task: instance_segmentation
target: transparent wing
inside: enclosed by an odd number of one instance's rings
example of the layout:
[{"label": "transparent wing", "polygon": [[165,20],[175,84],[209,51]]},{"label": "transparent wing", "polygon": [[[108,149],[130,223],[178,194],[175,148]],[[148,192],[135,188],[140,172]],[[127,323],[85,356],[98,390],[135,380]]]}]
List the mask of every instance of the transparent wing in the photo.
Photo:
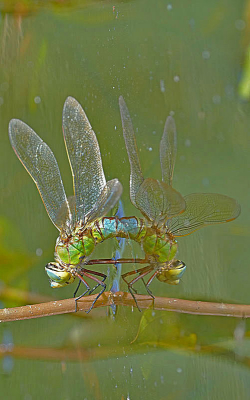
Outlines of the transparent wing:
[{"label": "transparent wing", "polygon": [[76,200],[74,195],[72,196],[70,196],[67,198],[69,207],[72,215],[73,217],[76,213]]},{"label": "transparent wing", "polygon": [[131,169],[130,178],[130,194],[131,202],[136,206],[135,198],[138,190],[144,179],[142,173],[138,152],[135,136],[132,123],[127,106],[122,96],[120,96],[119,101],[120,110],[122,122],[123,130],[123,134],[125,142],[130,164],[130,171]]},{"label": "transparent wing", "polygon": [[[71,220],[75,222],[76,220],[76,207],[75,196],[69,196],[67,199],[67,203],[64,203],[64,204],[59,211],[59,218],[61,213],[63,216],[68,208],[69,208],[71,215]],[[73,226],[70,227],[73,228]]]},{"label": "transparent wing", "polygon": [[135,200],[136,206],[142,213],[143,215],[157,226],[163,225],[167,219],[179,214],[184,211],[186,206],[185,201],[181,194],[165,183],[151,178],[148,178],[144,180],[136,194]]},{"label": "transparent wing", "polygon": [[74,185],[74,192],[76,200],[76,205],[77,219],[83,219],[90,211],[92,209],[106,184],[105,176],[103,170],[100,150],[96,136],[81,105],[72,97],[68,97],[65,102],[63,110],[63,130],[65,143],[72,172]]},{"label": "transparent wing", "polygon": [[172,186],[172,182],[176,157],[177,149],[177,136],[175,122],[173,118],[169,116],[166,121],[162,138],[160,144],[160,159],[162,174],[162,180],[170,186]]},{"label": "transparent wing", "polygon": [[184,197],[186,204],[186,209],[184,213],[167,221],[167,229],[176,237],[185,236],[205,226],[222,223],[229,222],[235,219],[239,216],[241,209],[237,201],[232,198],[220,194],[208,193],[196,193],[185,196]]},{"label": "transparent wing", "polygon": [[114,179],[109,181],[108,181],[104,188],[103,189],[94,206],[88,214],[87,214],[85,222],[87,224],[89,224],[93,222],[97,219],[99,219],[106,215],[114,206],[118,201],[122,193],[122,186],[118,179]]},{"label": "transparent wing", "polygon": [[17,119],[12,119],[9,124],[9,135],[11,144],[17,156],[24,166],[34,181],[38,189],[47,212],[52,222],[59,230],[64,226],[67,221],[71,220],[71,215],[68,204],[62,181],[58,165],[53,153],[46,143],[27,125],[23,122]]}]

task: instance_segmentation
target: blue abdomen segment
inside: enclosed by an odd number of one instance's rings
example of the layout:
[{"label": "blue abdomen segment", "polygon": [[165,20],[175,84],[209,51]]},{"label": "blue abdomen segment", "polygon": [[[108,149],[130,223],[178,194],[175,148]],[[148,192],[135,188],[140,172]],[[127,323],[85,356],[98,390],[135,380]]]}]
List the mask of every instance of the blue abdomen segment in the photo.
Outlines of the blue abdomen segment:
[{"label": "blue abdomen segment", "polygon": [[109,238],[120,237],[135,239],[138,235],[141,230],[140,223],[136,217],[127,218],[125,217],[118,219],[119,218],[110,217],[112,218],[105,217],[104,219],[103,217],[101,224],[99,223],[100,230],[104,240]]}]

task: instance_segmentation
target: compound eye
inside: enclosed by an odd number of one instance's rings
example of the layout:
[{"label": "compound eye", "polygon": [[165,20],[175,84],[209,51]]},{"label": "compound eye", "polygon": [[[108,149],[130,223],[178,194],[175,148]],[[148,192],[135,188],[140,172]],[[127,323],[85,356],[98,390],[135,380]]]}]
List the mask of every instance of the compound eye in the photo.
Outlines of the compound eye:
[{"label": "compound eye", "polygon": [[45,268],[46,272],[47,270],[58,271],[62,271],[63,269],[60,265],[60,264],[55,262],[51,262],[47,264]]},{"label": "compound eye", "polygon": [[66,271],[65,271],[63,267],[61,267],[59,263],[48,263],[45,268],[45,270],[51,281],[51,287],[55,288],[65,286],[65,285],[73,282],[75,278],[74,278],[70,272]]},{"label": "compound eye", "polygon": [[171,268],[176,269],[186,269],[186,267],[185,263],[180,260],[174,260],[171,264]]}]

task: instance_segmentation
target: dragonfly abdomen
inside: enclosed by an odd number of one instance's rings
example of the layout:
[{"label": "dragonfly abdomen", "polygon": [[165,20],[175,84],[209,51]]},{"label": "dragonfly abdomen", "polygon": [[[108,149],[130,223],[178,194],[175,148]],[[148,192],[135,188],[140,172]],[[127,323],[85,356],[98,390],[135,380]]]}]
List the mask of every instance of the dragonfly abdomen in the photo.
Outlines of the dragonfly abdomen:
[{"label": "dragonfly abdomen", "polygon": [[105,217],[100,220],[95,222],[94,226],[92,229],[92,234],[98,243],[105,240],[109,238],[113,238],[118,237],[131,239],[136,241],[140,241],[140,237],[146,235],[145,225],[143,221],[135,217],[124,217],[120,218],[114,217]]}]

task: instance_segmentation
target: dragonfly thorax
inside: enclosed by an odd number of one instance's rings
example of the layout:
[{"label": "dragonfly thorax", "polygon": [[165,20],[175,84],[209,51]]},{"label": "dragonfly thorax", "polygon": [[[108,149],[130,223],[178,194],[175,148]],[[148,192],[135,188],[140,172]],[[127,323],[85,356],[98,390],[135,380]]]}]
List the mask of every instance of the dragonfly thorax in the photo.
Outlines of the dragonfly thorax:
[{"label": "dragonfly thorax", "polygon": [[155,234],[150,227],[142,241],[143,248],[144,252],[148,255],[153,255],[156,261],[160,263],[164,263],[173,260],[177,252],[177,244],[176,240],[172,239],[164,233]]},{"label": "dragonfly thorax", "polygon": [[96,245],[96,241],[92,234],[91,229],[86,229],[83,231],[80,229],[76,229],[72,234],[72,235],[65,239],[59,236],[56,242],[55,251],[55,258],[59,263],[64,264],[73,268],[74,268],[83,262],[93,251]]}]

